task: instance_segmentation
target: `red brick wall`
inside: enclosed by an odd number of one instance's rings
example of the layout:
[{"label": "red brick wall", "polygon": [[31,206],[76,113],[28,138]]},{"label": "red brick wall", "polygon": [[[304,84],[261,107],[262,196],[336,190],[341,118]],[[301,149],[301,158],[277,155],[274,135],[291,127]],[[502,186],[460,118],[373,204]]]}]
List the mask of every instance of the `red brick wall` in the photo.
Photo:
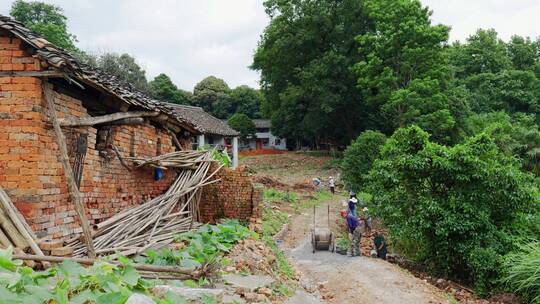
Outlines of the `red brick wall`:
[{"label": "red brick wall", "polygon": [[[45,102],[42,96],[41,79],[32,77],[0,77],[0,185],[8,194],[38,235],[48,235],[54,238],[67,238],[81,231],[73,204],[69,198],[64,172],[58,157],[59,153],[53,130],[48,119]],[[91,222],[102,220],[129,206],[141,203],[149,197],[157,196],[167,189],[174,177],[174,171],[165,171],[165,177],[160,181],[154,181],[152,169],[138,169],[130,171],[123,167],[116,156],[110,160],[101,157],[95,147],[97,130],[92,127],[64,130],[69,145],[68,149],[72,150],[77,133],[88,133],[88,147],[83,169],[83,176],[80,189],[83,194],[87,209],[88,216]],[[153,126],[147,124],[136,126],[114,126],[113,144],[118,147],[122,156],[127,158],[132,151],[137,156],[155,156],[157,151],[157,139],[161,138],[161,154],[174,151],[170,136],[164,132],[160,132]],[[14,38],[0,37],[0,71],[21,70],[40,70],[40,63],[20,49],[21,41]],[[80,100],[55,92],[56,111],[59,117],[84,117],[88,115]]]},{"label": "red brick wall", "polygon": [[[204,187],[201,198],[200,207],[200,221],[205,222],[214,223],[221,218],[233,218],[243,220],[248,220],[252,217],[260,217],[262,202],[262,189],[253,185],[249,172],[243,166],[236,169],[223,168],[214,176],[221,181]],[[217,169],[217,165],[213,165],[210,172]]]}]

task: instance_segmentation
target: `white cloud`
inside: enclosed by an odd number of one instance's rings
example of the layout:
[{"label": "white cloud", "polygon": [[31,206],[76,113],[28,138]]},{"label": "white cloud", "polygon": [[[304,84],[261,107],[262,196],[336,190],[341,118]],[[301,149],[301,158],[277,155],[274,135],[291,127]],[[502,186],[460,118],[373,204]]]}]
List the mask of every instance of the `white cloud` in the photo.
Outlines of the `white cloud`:
[{"label": "white cloud", "polygon": [[[231,87],[243,84],[258,86],[259,74],[248,69],[259,38],[268,22],[261,0],[58,0],[42,0],[62,6],[69,20],[70,31],[78,36],[80,48],[96,52],[111,51],[132,53],[146,70],[149,79],[163,72],[169,75],[183,89],[191,90],[196,83],[209,74],[224,78]],[[437,22],[452,26],[451,40],[463,40],[479,28],[495,28],[504,40],[515,34],[536,38],[540,33],[540,29],[535,22],[540,14],[540,1],[534,0],[420,0],[434,11],[432,19]],[[12,0],[0,0],[3,15],[8,13]]]}]

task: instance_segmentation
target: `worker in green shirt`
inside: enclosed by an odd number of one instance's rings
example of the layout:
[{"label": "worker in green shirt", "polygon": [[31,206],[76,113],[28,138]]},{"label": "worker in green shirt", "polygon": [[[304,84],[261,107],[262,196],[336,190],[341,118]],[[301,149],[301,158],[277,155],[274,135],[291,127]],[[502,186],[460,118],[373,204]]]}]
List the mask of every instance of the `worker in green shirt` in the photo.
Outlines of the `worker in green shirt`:
[{"label": "worker in green shirt", "polygon": [[376,252],[377,252],[377,257],[386,260],[387,250],[387,245],[383,235],[379,232],[375,232],[374,244]]}]

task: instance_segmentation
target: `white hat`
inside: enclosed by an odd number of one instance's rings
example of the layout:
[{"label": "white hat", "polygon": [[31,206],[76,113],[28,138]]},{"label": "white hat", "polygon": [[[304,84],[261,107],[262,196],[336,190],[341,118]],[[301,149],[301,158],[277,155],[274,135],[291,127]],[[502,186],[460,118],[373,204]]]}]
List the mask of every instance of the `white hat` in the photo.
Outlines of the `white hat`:
[{"label": "white hat", "polygon": [[368,209],[369,208],[365,207],[363,209],[364,212],[368,211]]},{"label": "white hat", "polygon": [[359,201],[354,197],[349,200],[353,202],[353,203],[357,203]]}]

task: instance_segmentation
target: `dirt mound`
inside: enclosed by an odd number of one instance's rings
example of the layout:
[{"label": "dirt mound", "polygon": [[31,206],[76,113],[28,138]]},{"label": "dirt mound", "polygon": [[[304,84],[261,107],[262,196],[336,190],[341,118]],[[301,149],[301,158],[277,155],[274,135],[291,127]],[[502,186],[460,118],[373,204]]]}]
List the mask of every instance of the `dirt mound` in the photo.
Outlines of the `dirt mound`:
[{"label": "dirt mound", "polygon": [[307,182],[303,182],[299,183],[295,183],[293,187],[294,190],[297,191],[310,191],[308,192],[314,191],[313,185]]},{"label": "dirt mound", "polygon": [[269,176],[258,176],[254,177],[254,182],[257,183],[263,184],[265,187],[270,188],[275,188],[282,189],[287,187],[287,185],[278,181],[275,179]]}]

